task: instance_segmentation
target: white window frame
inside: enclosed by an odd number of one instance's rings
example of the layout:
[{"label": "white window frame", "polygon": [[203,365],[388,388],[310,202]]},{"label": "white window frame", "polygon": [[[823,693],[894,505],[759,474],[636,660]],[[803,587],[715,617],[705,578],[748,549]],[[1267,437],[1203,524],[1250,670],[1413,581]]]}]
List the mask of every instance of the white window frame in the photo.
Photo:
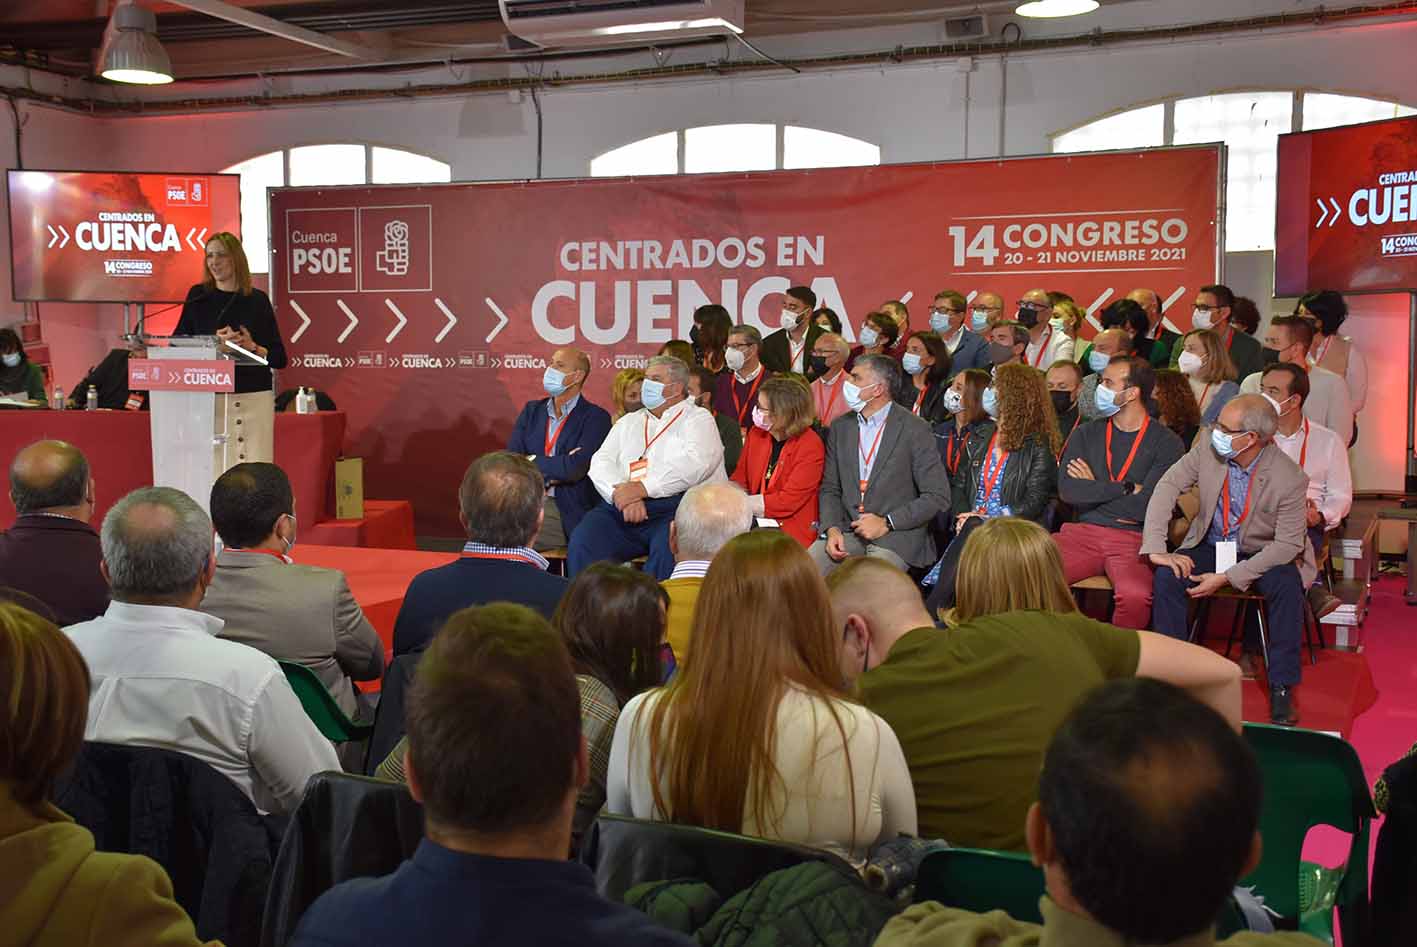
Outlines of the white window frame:
[{"label": "white window frame", "polygon": [[[789,127],[816,132],[822,132],[851,139],[876,150],[877,156],[876,165],[880,164],[880,146],[870,141],[830,129],[804,125],[792,122],[735,122],[727,121],[676,129],[663,129],[605,150],[587,160],[587,175],[593,177],[608,177],[625,175],[597,175],[594,170],[594,162],[601,158],[622,148],[669,134],[676,135],[676,169],[672,174],[684,174],[686,163],[686,138],[688,132],[720,125],[731,125],[746,124],[774,127],[775,149],[773,168],[764,170],[784,170],[785,130]],[[666,172],[646,172],[645,177]],[[858,164],[842,166],[864,166]],[[726,172],[731,173],[752,173],[748,172]]]}]

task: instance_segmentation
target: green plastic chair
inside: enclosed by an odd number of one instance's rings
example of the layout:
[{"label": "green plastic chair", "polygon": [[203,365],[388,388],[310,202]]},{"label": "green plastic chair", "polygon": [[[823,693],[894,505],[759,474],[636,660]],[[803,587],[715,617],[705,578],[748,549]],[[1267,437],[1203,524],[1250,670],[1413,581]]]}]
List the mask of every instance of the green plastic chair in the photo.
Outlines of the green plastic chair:
[{"label": "green plastic chair", "polygon": [[323,736],[335,743],[358,742],[366,739],[372,734],[374,727],[372,723],[366,724],[355,723],[349,719],[315,673],[307,667],[298,663],[279,661],[280,666],[305,711]]},{"label": "green plastic chair", "polygon": [[[1376,815],[1361,763],[1353,747],[1340,738],[1309,730],[1245,723],[1244,736],[1258,758],[1265,782],[1261,825],[1263,856],[1260,865],[1243,883],[1251,884],[1282,920],[1276,924],[1333,942],[1333,912],[1336,907],[1345,944],[1364,944],[1368,927],[1368,859],[1371,821]],[[1314,825],[1329,825],[1352,836],[1345,865],[1332,869],[1300,860],[1306,834]]]}]

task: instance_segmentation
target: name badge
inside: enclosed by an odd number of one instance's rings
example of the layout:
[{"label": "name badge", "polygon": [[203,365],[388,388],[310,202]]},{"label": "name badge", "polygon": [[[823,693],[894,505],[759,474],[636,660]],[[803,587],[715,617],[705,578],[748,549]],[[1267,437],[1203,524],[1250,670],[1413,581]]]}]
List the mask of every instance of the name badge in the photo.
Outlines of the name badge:
[{"label": "name badge", "polygon": [[861,502],[858,503],[857,512],[860,513],[865,513],[864,500],[864,496],[867,491],[869,481],[864,479],[859,480],[859,494]]},{"label": "name badge", "polygon": [[1216,543],[1215,552],[1216,566],[1215,573],[1225,573],[1237,564],[1238,547],[1236,541],[1222,541]]},{"label": "name badge", "polygon": [[648,476],[649,470],[649,463],[646,459],[642,458],[631,463],[629,467],[629,479],[633,482],[639,482],[644,480]]}]

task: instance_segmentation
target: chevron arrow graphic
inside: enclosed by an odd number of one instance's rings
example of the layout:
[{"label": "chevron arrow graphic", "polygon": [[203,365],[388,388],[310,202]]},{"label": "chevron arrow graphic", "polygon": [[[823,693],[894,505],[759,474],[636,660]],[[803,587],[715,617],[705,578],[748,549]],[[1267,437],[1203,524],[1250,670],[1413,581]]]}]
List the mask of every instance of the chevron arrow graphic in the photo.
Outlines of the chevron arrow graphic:
[{"label": "chevron arrow graphic", "polygon": [[437,307],[444,314],[448,321],[444,327],[434,338],[434,343],[441,343],[447,335],[457,323],[458,319],[440,298],[435,298],[434,302]]},{"label": "chevron arrow graphic", "polygon": [[1337,222],[1341,214],[1341,208],[1337,201],[1330,196],[1329,200],[1332,205],[1333,212],[1328,225],[1331,229]]},{"label": "chevron arrow graphic", "polygon": [[1322,226],[1328,218],[1329,210],[1322,198],[1315,198],[1316,202],[1320,209],[1321,215],[1315,226],[1316,229]]},{"label": "chevron arrow graphic", "polygon": [[398,334],[402,331],[408,320],[391,299],[385,298],[386,305],[393,313],[399,321],[397,325],[392,329],[386,337],[386,343],[391,343]]},{"label": "chevron arrow graphic", "polygon": [[487,297],[484,301],[499,319],[498,325],[488,334],[485,341],[489,343],[498,335],[509,321],[508,317],[505,314],[491,298]]},{"label": "chevron arrow graphic", "polygon": [[301,326],[291,335],[290,342],[294,343],[298,342],[310,325],[311,320],[298,303],[292,300],[290,304],[292,308],[300,318],[302,322]]},{"label": "chevron arrow graphic", "polygon": [[349,323],[337,338],[337,342],[341,344],[345,342],[347,338],[359,324],[359,320],[346,304],[341,300],[336,300],[336,304],[349,320]]}]

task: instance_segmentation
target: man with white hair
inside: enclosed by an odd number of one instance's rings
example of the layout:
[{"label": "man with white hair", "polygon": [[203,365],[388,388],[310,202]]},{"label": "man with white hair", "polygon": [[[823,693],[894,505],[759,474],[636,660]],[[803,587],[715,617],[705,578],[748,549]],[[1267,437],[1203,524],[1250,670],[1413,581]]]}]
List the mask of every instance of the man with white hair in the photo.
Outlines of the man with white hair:
[{"label": "man with white hair", "polygon": [[723,463],[723,446],[712,413],[688,399],[689,366],[673,356],[659,356],[649,359],[642,388],[642,408],[619,419],[591,461],[589,476],[603,502],[586,513],[569,540],[567,566],[571,576],[597,561],[625,561],[647,554],[646,571],[663,581],[673,572],[674,557],[669,544],[670,525],[684,492],[702,483],[727,479]]},{"label": "man with white hair", "polygon": [[732,481],[720,481],[694,487],[685,493],[671,526],[669,540],[676,562],[672,575],[661,583],[670,601],[667,618],[667,639],[678,661],[682,662],[687,651],[699,590],[713,558],[730,540],[751,528],[753,517],[751,503],[745,491]]},{"label": "man with white hair", "polygon": [[844,368],[849,356],[851,347],[840,334],[826,332],[819,335],[814,342],[810,362],[815,379],[811,385],[818,420],[823,429],[829,428],[835,419],[850,411],[842,393],[847,375]]},{"label": "man with white hair", "polygon": [[197,610],[215,573],[213,524],[196,502],[179,490],[153,486],[131,492],[108,511],[101,530],[102,571],[111,588],[112,602],[103,616],[65,628],[91,670],[92,686],[85,740],[165,749],[193,756],[229,778],[263,811],[289,812],[296,807],[311,775],[341,768],[332,744],[315,728],[274,659],[252,647],[219,638],[224,621]]}]

